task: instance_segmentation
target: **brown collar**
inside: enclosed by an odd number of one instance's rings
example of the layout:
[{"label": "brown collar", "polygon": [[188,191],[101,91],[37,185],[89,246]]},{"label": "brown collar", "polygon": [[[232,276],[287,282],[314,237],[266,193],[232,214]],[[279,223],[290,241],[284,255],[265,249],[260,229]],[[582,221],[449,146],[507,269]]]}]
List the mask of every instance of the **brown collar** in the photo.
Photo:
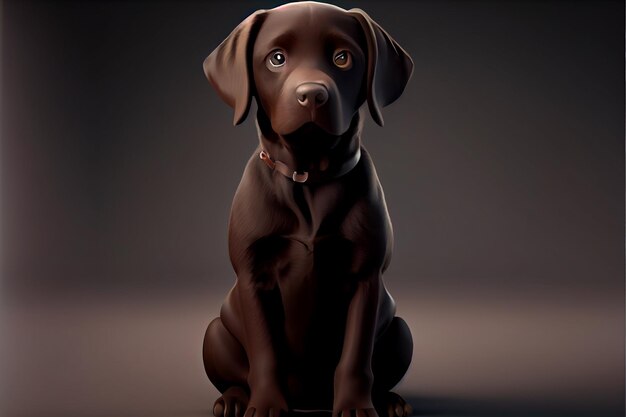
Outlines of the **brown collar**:
[{"label": "brown collar", "polygon": [[[300,173],[291,169],[284,163],[271,157],[267,151],[261,150],[259,154],[260,159],[270,168],[279,172],[286,177],[291,179],[295,182],[300,183],[306,183],[310,177],[309,172],[305,171]],[[355,153],[341,165],[339,169],[327,177],[320,175],[316,180],[337,178],[351,171],[359,162],[361,155],[360,146]]]}]

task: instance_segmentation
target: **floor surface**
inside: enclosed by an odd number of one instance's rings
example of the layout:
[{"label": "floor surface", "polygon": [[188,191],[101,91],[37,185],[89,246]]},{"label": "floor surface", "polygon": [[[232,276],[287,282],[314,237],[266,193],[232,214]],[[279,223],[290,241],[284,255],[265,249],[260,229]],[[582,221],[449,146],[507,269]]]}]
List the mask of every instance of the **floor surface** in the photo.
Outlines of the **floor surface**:
[{"label": "floor surface", "polygon": [[[3,306],[3,335],[4,415],[8,417],[74,417],[127,416],[208,417],[217,393],[204,374],[201,358],[202,335],[208,320],[216,315],[227,288],[189,292],[127,293],[69,292],[6,297]],[[595,417],[618,415],[623,404],[622,350],[611,318],[620,319],[621,307],[586,301],[586,305],[538,297],[496,297],[467,293],[450,296],[451,291],[414,296],[418,292],[392,285],[391,291],[398,304],[398,314],[405,318],[412,330],[415,343],[414,361],[408,373],[396,390],[410,400],[418,415],[459,416],[482,415],[582,415]]]}]

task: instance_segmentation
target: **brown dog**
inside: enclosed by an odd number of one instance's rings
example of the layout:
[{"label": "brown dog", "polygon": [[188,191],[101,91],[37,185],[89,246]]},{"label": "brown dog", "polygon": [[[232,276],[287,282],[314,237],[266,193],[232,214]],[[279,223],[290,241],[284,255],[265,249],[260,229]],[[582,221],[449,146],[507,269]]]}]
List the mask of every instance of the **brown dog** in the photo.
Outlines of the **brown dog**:
[{"label": "brown dog", "polygon": [[400,396],[389,391],[404,376],[412,357],[412,338],[406,323],[395,315],[395,305],[381,278],[390,261],[393,237],[383,192],[371,160],[360,142],[362,123],[360,108],[366,101],[373,119],[382,126],[381,108],[399,98],[412,74],[413,64],[406,52],[371,18],[359,9],[346,10],[317,2],[301,2],[256,12],[240,24],[207,58],[204,65],[206,75],[223,100],[234,108],[234,124],[240,124],[246,118],[253,95],[258,103],[257,123],[260,143],[246,167],[232,205],[229,228],[229,254],[238,279],[222,307],[220,317],[209,323],[202,352],[207,376],[223,394],[215,403],[214,415],[224,417],[276,417],[289,409],[333,409],[333,416],[351,417],[405,417],[411,409]]}]

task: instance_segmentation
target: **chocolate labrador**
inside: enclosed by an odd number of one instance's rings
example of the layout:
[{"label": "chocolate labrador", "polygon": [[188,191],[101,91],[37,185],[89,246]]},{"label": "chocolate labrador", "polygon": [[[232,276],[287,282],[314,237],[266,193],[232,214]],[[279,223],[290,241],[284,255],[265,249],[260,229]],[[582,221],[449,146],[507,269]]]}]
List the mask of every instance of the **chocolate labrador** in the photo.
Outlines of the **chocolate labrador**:
[{"label": "chocolate labrador", "polygon": [[399,395],[389,391],[403,377],[411,361],[413,345],[410,330],[403,320],[395,315],[395,305],[381,278],[391,259],[393,235],[384,195],[370,156],[361,144],[363,113],[361,108],[366,102],[373,119],[382,126],[381,108],[395,101],[402,94],[414,67],[409,55],[366,13],[358,9],[345,10],[332,5],[302,1],[256,12],[243,21],[204,61],[205,74],[222,99],[233,108],[235,126],[246,118],[253,96],[256,100],[259,146],[249,160],[232,204],[229,226],[229,253],[237,278],[217,317],[207,327],[203,348],[204,367],[209,378],[222,394],[212,409],[216,417],[276,417],[289,410],[332,410],[334,417],[406,417],[412,409]]}]

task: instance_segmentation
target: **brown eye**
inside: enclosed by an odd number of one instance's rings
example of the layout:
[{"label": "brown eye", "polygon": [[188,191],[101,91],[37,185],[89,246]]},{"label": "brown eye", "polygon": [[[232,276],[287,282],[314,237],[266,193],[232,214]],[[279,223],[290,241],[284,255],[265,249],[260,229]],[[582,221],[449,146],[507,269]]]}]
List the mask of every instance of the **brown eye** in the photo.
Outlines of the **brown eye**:
[{"label": "brown eye", "polygon": [[335,65],[338,67],[342,69],[348,69],[351,67],[352,63],[352,59],[351,55],[348,51],[344,50],[338,51],[340,52],[335,53],[333,60]]},{"label": "brown eye", "polygon": [[269,61],[270,64],[274,67],[280,67],[284,65],[286,61],[286,57],[283,51],[281,50],[276,50],[270,54]]}]

